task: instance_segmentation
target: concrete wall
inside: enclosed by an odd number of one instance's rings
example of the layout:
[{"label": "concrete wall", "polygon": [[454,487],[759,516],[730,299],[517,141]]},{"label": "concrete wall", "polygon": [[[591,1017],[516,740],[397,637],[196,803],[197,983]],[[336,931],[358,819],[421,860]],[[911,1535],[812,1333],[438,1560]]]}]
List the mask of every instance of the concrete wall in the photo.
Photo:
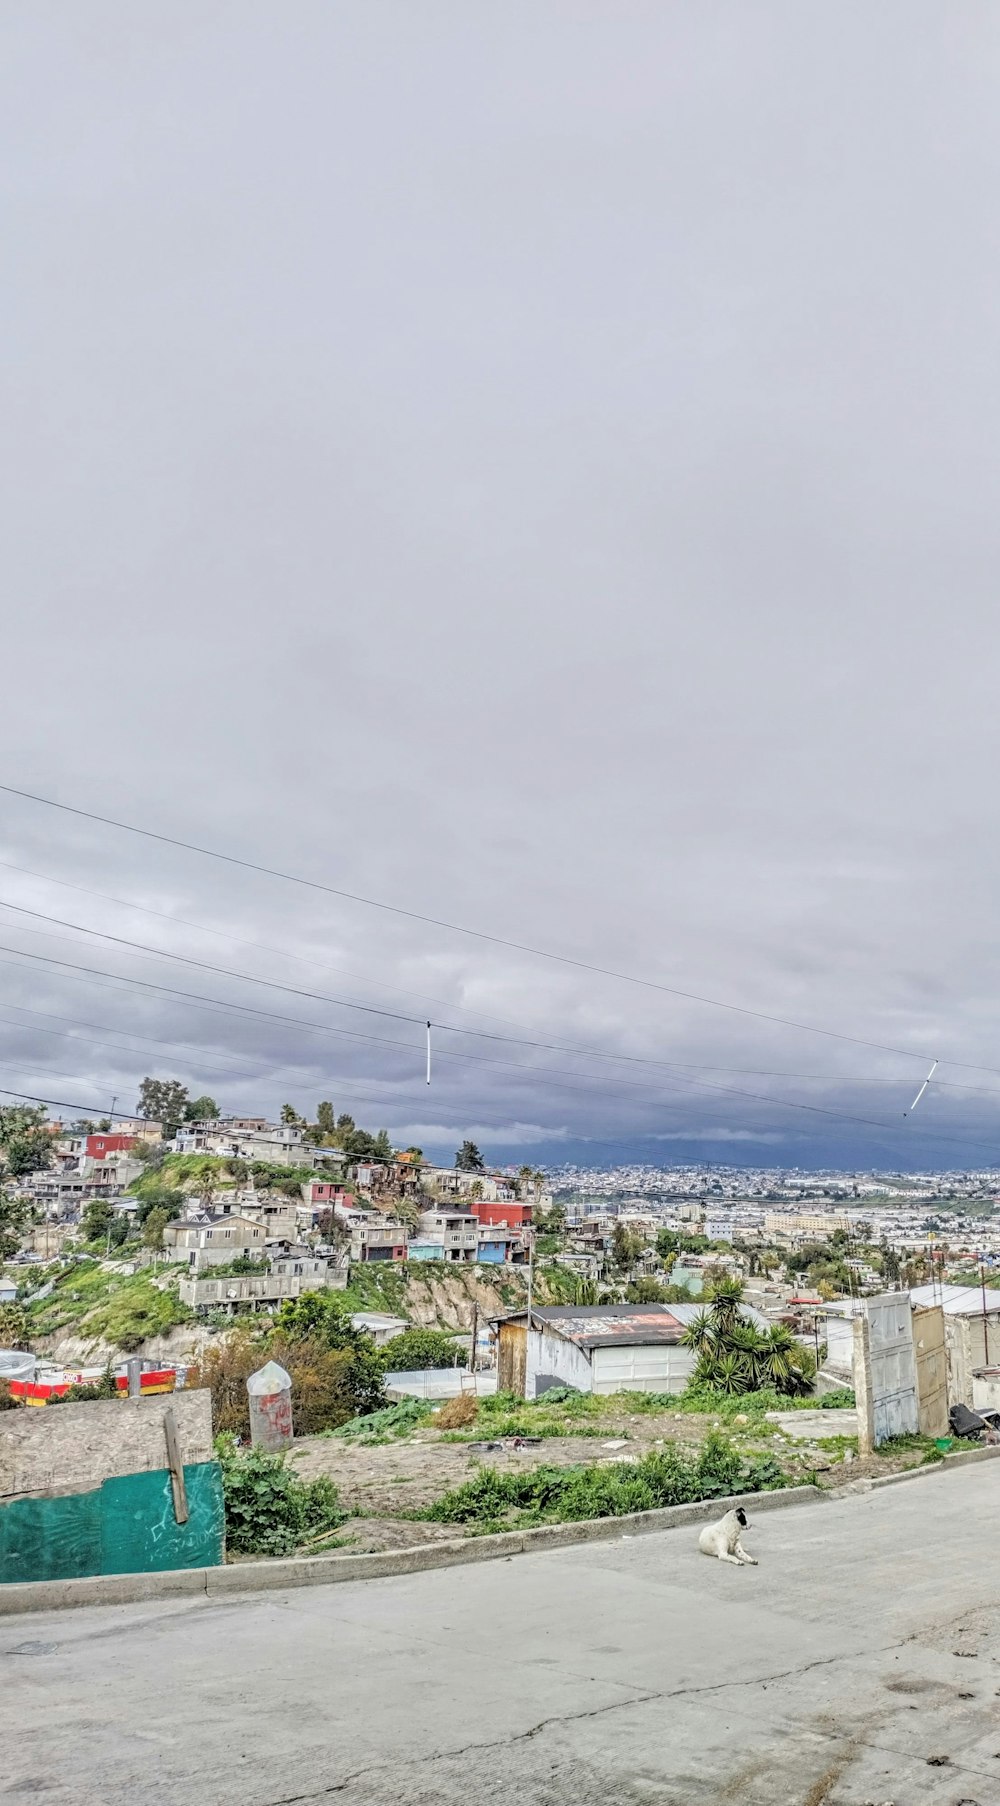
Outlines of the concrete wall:
[{"label": "concrete wall", "polygon": [[110,1477],[164,1469],[167,1461],[163,1419],[168,1408],[173,1410],[183,1463],[209,1462],[213,1456],[209,1391],[198,1389],[150,1398],[91,1401],[0,1413],[0,1500],[51,1490],[83,1490],[97,1486]]},{"label": "concrete wall", "polygon": [[526,1398],[535,1398],[537,1378],[542,1375],[586,1393],[593,1390],[593,1372],[588,1354],[566,1338],[558,1335],[546,1327],[535,1327],[528,1333],[525,1393]]},{"label": "concrete wall", "polygon": [[[951,1403],[963,1403],[971,1407],[973,1400],[973,1371],[1000,1361],[1000,1315],[988,1309],[985,1326],[982,1316],[971,1317],[946,1314],[945,1323],[949,1397]],[[987,1293],[988,1306],[993,1302]]]},{"label": "concrete wall", "polygon": [[[224,1551],[224,1519],[220,1468],[212,1452],[210,1396],[206,1389],[150,1398],[93,1401],[6,1412],[0,1418],[0,1584],[105,1574],[157,1571],[221,1563]],[[169,1410],[174,1416],[187,1497],[187,1520],[178,1522],[168,1464],[164,1418]]]}]

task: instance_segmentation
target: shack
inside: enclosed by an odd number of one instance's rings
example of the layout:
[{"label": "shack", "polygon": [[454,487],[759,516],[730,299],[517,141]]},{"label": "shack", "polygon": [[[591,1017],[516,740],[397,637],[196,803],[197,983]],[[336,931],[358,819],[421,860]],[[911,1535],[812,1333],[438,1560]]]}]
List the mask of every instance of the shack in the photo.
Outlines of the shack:
[{"label": "shack", "polygon": [[532,1308],[530,1326],[526,1310],[496,1321],[498,1348],[498,1389],[534,1399],[554,1384],[565,1384],[587,1393],[609,1394],[622,1390],[680,1393],[694,1369],[697,1356],[681,1345],[686,1323],[699,1311],[693,1305],[626,1305],[582,1306]]}]

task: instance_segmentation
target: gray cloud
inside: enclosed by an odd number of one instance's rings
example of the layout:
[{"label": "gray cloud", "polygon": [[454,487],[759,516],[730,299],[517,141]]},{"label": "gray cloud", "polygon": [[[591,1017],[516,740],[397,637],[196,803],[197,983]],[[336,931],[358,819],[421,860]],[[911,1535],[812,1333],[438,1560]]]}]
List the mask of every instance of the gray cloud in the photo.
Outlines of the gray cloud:
[{"label": "gray cloud", "polygon": [[[793,6],[425,6],[123,5],[94,0],[74,13],[40,4],[5,22],[0,177],[11,298],[0,343],[3,531],[8,594],[0,749],[9,782],[503,936],[914,1052],[907,1058],[816,1038],[501,950],[0,798],[0,859],[316,961],[323,972],[2,870],[0,897],[249,973],[407,1011],[488,1029],[737,1071],[657,1073],[469,1040],[455,1048],[529,1069],[437,1058],[429,1112],[418,1027],[394,1025],[406,1049],[201,1009],[0,955],[1,1082],[81,1099],[129,1095],[145,1070],[176,1071],[235,1105],[331,1097],[363,1119],[480,1136],[500,1154],[534,1132],[595,1156],[765,1135],[789,1162],[977,1165],[1000,1155],[996,1099],[937,1086],[904,1126],[905,1095],[924,1058],[997,1064],[996,424],[1000,24],[985,5],[844,7],[825,18]],[[3,944],[206,993],[205,976],[154,958],[36,938],[0,909]],[[385,1037],[390,1026],[217,979],[219,997]],[[868,1126],[779,1107],[778,1096],[869,1119]],[[943,1064],[943,1079],[990,1088],[1000,1077]],[[696,1088],[682,1078],[758,1092],[764,1102]]]}]

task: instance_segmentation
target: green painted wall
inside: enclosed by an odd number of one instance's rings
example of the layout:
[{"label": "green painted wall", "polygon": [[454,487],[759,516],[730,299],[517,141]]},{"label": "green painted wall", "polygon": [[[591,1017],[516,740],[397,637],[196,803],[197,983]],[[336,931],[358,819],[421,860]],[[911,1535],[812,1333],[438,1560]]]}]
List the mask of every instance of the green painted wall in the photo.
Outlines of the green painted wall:
[{"label": "green painted wall", "polygon": [[175,1523],[170,1475],[167,1469],[107,1479],[100,1487],[86,1493],[23,1498],[0,1505],[0,1583],[152,1571],[220,1565],[224,1554],[224,1521],[221,1473],[217,1461],[187,1465],[184,1471],[190,1518],[184,1526]]}]

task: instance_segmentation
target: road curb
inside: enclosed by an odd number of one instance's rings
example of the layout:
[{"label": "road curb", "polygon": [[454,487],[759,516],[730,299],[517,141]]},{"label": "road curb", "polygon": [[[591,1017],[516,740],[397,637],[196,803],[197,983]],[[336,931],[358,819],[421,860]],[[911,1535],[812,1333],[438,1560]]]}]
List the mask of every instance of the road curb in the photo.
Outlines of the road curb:
[{"label": "road curb", "polygon": [[457,1538],[403,1550],[244,1562],[217,1567],[0,1585],[0,1616],[89,1606],[122,1604],[175,1597],[283,1590],[294,1587],[387,1578],[456,1565],[473,1564],[551,1549],[657,1533],[687,1523],[711,1520],[739,1504],[755,1512],[823,1501],[833,1496],[810,1484],[773,1491],[698,1502],[617,1517],[572,1522],[479,1537]]},{"label": "road curb", "polygon": [[921,1463],[897,1473],[849,1482],[842,1488],[835,1489],[831,1496],[846,1495],[852,1492],[876,1490],[910,1481],[915,1479],[945,1472],[952,1468],[977,1464],[1000,1458],[1000,1446],[992,1446],[957,1451],[943,1456],[940,1461],[936,1460]]}]

